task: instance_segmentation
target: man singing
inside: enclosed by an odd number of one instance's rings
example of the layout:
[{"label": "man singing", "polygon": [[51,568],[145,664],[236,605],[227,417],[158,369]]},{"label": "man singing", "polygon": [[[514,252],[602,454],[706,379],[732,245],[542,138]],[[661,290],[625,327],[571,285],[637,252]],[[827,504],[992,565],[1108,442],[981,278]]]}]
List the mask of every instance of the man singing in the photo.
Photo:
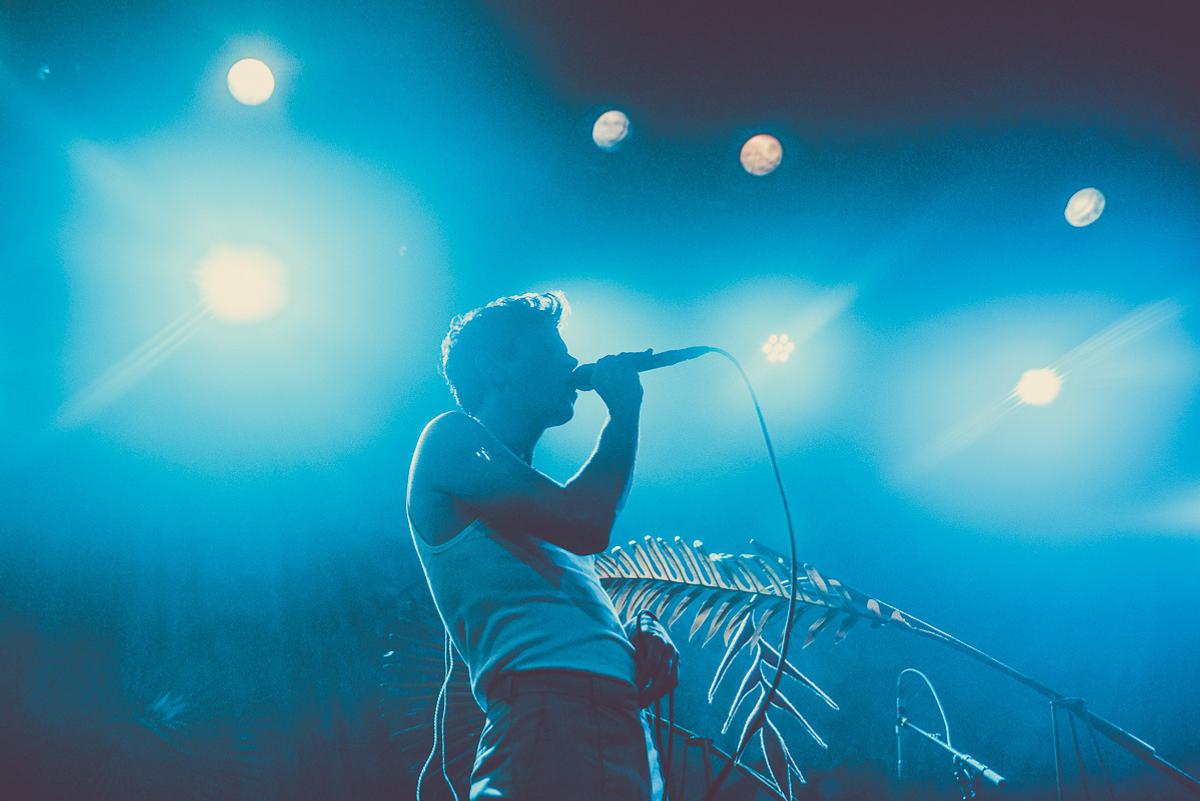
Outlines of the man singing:
[{"label": "man singing", "polygon": [[675,687],[678,655],[664,628],[648,613],[639,613],[626,631],[594,572],[592,556],[608,547],[613,525],[630,487],[637,445],[642,389],[631,353],[605,357],[597,363],[590,382],[609,410],[592,457],[564,486],[531,467],[535,445],[547,429],[570,421],[577,394],[571,375],[578,365],[558,332],[568,304],[560,292],[503,297],[455,318],[442,345],[442,371],[460,409],[433,418],[420,437],[410,469],[407,508],[413,540],[438,609],[456,649],[468,664],[473,694],[486,713],[471,780],[470,799],[646,801],[662,795],[657,759],[641,709]]}]

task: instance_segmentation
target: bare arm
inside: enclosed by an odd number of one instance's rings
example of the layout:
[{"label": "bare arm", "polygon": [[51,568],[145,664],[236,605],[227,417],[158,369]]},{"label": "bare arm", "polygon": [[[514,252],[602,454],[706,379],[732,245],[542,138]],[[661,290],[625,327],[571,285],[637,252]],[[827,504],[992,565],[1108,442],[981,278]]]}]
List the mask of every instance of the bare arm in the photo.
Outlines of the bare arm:
[{"label": "bare arm", "polygon": [[610,414],[598,439],[597,445],[589,459],[580,470],[566,485],[572,502],[594,510],[600,527],[600,543],[592,553],[601,551],[608,547],[612,527],[619,512],[623,506],[631,485],[637,448],[640,418],[640,407],[630,411]]},{"label": "bare arm", "polygon": [[594,554],[607,548],[613,525],[630,487],[636,451],[640,416],[641,389],[635,369],[620,357],[608,357],[599,363],[592,381],[611,411],[592,455],[578,473],[564,485],[527,465],[475,420],[459,412],[443,414],[428,425],[419,442],[413,469],[426,487],[464,505],[491,526],[536,536],[579,554]]}]

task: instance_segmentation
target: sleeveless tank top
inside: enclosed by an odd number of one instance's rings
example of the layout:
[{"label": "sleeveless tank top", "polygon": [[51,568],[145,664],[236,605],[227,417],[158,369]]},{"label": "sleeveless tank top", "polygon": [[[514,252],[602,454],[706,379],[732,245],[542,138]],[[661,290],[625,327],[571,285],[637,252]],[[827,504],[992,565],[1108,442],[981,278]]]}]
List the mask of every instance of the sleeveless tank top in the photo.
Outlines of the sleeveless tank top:
[{"label": "sleeveless tank top", "polygon": [[473,696],[485,710],[488,684],[499,672],[550,668],[582,671],[634,683],[634,652],[606,591],[601,587],[590,556],[580,556],[536,537],[502,535],[476,519],[451,539],[439,545],[429,545],[410,523],[410,531],[439,613],[455,647],[468,665]]}]

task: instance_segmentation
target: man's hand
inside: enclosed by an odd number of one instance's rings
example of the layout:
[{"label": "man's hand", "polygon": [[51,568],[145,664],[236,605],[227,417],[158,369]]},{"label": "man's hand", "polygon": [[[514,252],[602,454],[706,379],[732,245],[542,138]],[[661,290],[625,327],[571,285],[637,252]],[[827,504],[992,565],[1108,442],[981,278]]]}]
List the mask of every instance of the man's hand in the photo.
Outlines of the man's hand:
[{"label": "man's hand", "polygon": [[626,627],[628,637],[635,649],[635,683],[637,687],[639,704],[643,709],[674,690],[678,682],[678,670],[679,654],[666,629],[649,610],[641,610]]},{"label": "man's hand", "polygon": [[606,404],[611,416],[615,417],[637,411],[642,401],[643,391],[634,359],[652,352],[648,350],[643,352],[627,352],[604,357],[599,360],[591,376],[592,387]]}]

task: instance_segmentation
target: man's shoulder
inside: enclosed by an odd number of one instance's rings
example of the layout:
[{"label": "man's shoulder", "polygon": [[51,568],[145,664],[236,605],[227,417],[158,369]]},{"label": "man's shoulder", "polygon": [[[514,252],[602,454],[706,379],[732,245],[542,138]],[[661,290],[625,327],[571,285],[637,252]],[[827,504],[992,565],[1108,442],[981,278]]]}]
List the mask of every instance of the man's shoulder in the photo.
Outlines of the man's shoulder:
[{"label": "man's shoulder", "polygon": [[426,425],[421,435],[422,446],[428,443],[469,438],[479,438],[482,433],[482,426],[473,418],[464,412],[457,410],[451,410],[442,413],[431,419]]},{"label": "man's shoulder", "polygon": [[463,458],[485,446],[487,435],[481,424],[468,414],[456,410],[442,413],[430,420],[422,432],[413,456],[414,467],[419,464],[422,473],[432,469],[437,473],[447,469],[452,470],[460,469]]},{"label": "man's shoulder", "polygon": [[426,424],[419,437],[413,452],[409,474],[409,492],[410,504],[414,497],[426,495],[434,488],[443,483],[445,478],[461,469],[459,454],[470,447],[471,427],[474,423],[473,419],[459,411],[448,411],[435,416]]}]

